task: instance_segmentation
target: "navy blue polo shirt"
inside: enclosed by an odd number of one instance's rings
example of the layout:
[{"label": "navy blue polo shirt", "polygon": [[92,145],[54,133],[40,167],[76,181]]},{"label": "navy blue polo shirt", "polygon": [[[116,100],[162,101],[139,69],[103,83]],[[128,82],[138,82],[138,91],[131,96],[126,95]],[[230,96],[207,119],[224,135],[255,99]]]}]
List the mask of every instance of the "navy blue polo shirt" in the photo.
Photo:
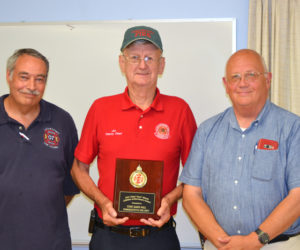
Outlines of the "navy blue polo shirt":
[{"label": "navy blue polo shirt", "polygon": [[26,131],[21,124],[8,116],[4,108],[5,96],[0,97],[0,245],[1,249],[14,250],[71,250],[71,241],[64,195],[73,195],[79,192],[70,175],[70,171],[74,157],[73,153],[78,141],[77,131],[72,118],[66,111],[42,99],[40,103],[41,110],[39,115]]}]

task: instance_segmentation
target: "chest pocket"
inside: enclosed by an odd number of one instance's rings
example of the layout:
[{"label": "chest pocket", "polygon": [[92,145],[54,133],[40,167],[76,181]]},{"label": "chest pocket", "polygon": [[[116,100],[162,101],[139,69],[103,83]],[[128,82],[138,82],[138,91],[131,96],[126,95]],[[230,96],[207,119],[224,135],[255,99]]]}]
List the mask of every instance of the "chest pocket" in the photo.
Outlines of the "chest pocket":
[{"label": "chest pocket", "polygon": [[255,150],[255,153],[252,172],[252,177],[256,179],[265,181],[269,181],[271,180],[274,173],[275,167],[278,163],[279,159],[279,151],[277,150],[262,150],[259,149]]}]

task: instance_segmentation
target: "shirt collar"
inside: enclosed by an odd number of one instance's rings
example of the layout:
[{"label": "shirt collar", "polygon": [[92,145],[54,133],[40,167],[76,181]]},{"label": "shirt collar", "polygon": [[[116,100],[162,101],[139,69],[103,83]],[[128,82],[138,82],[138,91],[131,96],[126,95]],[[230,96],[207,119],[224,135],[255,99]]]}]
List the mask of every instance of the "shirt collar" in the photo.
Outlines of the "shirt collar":
[{"label": "shirt collar", "polygon": [[[46,101],[42,100],[40,102],[40,112],[37,118],[36,117],[36,121],[41,122],[46,122],[51,120],[51,113],[49,107],[49,105],[46,105]],[[4,107],[4,99],[9,95],[7,94],[0,97],[0,124],[3,124],[9,122],[10,119]]]},{"label": "shirt collar", "polygon": [[263,108],[259,114],[257,118],[254,122],[262,122],[264,119],[267,113],[269,112],[271,104],[269,100],[267,98],[267,100]]},{"label": "shirt collar", "polygon": [[47,122],[51,121],[51,110],[49,104],[48,106],[46,101],[42,99],[40,102],[40,113],[37,118],[36,120],[40,122]]},{"label": "shirt collar", "polygon": [[[123,91],[122,109],[123,110],[127,110],[132,108],[136,108],[137,107],[131,100],[128,94],[128,87],[126,87],[124,93]],[[151,105],[150,104],[150,108],[155,110],[158,111],[162,111],[163,109],[163,105],[161,100],[161,96],[160,92],[158,88],[156,88],[156,95]]]},{"label": "shirt collar", "polygon": [[[254,124],[258,124],[261,123],[266,115],[270,108],[270,101],[267,99],[265,104],[263,108],[257,117],[251,124],[249,128],[253,126]],[[240,129],[239,125],[236,118],[233,108],[231,107],[229,115],[230,123],[233,128]]]}]

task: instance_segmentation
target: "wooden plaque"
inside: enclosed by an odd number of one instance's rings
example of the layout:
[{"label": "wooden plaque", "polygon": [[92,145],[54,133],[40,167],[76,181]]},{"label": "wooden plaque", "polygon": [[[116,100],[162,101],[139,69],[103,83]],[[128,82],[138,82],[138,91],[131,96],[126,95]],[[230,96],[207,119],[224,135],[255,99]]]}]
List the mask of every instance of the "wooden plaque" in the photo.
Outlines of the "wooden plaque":
[{"label": "wooden plaque", "polygon": [[161,204],[163,169],[163,161],[142,160],[130,159],[116,159],[116,165],[115,184],[113,205],[118,214],[118,217],[128,217],[131,219],[150,218],[159,219],[157,212]]}]

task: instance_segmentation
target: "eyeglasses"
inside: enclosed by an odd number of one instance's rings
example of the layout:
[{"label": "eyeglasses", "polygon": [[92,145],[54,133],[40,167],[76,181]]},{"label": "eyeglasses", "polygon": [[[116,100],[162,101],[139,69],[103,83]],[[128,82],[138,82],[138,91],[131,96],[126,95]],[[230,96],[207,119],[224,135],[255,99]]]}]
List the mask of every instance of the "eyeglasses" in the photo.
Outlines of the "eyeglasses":
[{"label": "eyeglasses", "polygon": [[247,83],[253,82],[257,80],[261,74],[262,75],[268,74],[268,72],[245,72],[244,74],[238,73],[232,75],[227,78],[227,81],[231,84],[236,84],[240,82],[242,78],[243,75],[244,77],[244,81]]},{"label": "eyeglasses", "polygon": [[139,64],[143,59],[144,61],[147,65],[150,65],[156,63],[160,60],[161,57],[157,58],[149,56],[145,56],[144,58],[139,57],[141,56],[131,55],[127,55],[129,56],[123,55],[129,63],[134,64]]}]

